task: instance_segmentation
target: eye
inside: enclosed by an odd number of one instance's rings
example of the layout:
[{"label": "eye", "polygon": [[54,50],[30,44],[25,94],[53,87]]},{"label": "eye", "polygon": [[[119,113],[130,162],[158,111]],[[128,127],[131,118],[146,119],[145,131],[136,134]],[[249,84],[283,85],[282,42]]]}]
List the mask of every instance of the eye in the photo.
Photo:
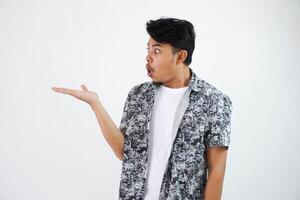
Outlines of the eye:
[{"label": "eye", "polygon": [[154,53],[159,53],[161,51],[158,49],[153,50],[156,52]]},{"label": "eye", "polygon": [[[157,54],[161,51],[159,49],[155,49],[153,50],[155,54]],[[149,52],[150,48],[146,48],[146,49],[149,54],[150,50]]]}]

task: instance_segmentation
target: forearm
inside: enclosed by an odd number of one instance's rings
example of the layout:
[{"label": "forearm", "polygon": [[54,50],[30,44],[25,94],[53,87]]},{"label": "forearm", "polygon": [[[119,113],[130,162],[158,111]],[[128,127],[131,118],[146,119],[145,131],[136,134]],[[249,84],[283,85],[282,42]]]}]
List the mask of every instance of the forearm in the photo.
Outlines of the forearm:
[{"label": "forearm", "polygon": [[99,100],[97,100],[97,101],[90,105],[96,116],[99,125],[103,135],[105,139],[110,146],[117,157],[121,160],[123,159],[123,153],[124,137],[123,135],[108,114]]},{"label": "forearm", "polygon": [[205,190],[205,200],[221,200],[222,190],[223,185],[224,173],[220,172],[219,172],[217,170],[209,172]]}]

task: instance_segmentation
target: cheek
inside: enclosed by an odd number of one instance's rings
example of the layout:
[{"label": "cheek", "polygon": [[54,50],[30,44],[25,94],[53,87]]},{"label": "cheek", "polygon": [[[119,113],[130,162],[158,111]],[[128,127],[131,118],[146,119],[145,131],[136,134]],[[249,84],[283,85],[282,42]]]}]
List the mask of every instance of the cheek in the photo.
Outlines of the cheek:
[{"label": "cheek", "polygon": [[155,65],[156,66],[162,68],[169,66],[172,62],[172,58],[171,60],[170,58],[163,55],[156,55],[158,56],[154,57],[153,62]]}]

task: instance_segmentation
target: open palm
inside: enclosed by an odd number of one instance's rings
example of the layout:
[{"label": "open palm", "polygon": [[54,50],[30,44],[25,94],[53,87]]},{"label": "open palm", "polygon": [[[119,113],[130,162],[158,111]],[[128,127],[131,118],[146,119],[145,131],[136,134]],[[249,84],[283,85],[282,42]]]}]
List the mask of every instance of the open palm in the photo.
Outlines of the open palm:
[{"label": "open palm", "polygon": [[59,93],[67,94],[72,96],[89,104],[90,105],[98,99],[98,97],[97,93],[93,92],[94,91],[89,91],[85,85],[83,84],[82,83],[81,88],[83,90],[77,90],[65,88],[59,87],[52,87],[52,90]]}]

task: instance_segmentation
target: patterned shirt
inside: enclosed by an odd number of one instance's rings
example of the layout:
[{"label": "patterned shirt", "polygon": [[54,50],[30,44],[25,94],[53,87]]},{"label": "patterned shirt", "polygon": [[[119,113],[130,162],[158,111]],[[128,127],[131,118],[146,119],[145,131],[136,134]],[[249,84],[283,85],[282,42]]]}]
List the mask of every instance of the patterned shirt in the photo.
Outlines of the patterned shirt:
[{"label": "patterned shirt", "polygon": [[[190,73],[190,78],[187,91],[181,102],[175,117],[174,126],[177,131],[161,184],[160,191],[159,200],[203,200],[205,188],[207,180],[207,170],[206,151],[207,147],[220,146],[224,146],[228,148],[230,143],[232,102],[229,97],[211,84],[200,78],[189,67]],[[149,81],[134,86],[129,92],[124,107],[119,129],[124,135],[124,155],[122,163],[122,170],[119,191],[119,200],[143,200],[145,195],[145,188],[147,179],[148,165],[148,147],[149,129],[151,117],[151,113],[156,93],[161,83]]]}]

